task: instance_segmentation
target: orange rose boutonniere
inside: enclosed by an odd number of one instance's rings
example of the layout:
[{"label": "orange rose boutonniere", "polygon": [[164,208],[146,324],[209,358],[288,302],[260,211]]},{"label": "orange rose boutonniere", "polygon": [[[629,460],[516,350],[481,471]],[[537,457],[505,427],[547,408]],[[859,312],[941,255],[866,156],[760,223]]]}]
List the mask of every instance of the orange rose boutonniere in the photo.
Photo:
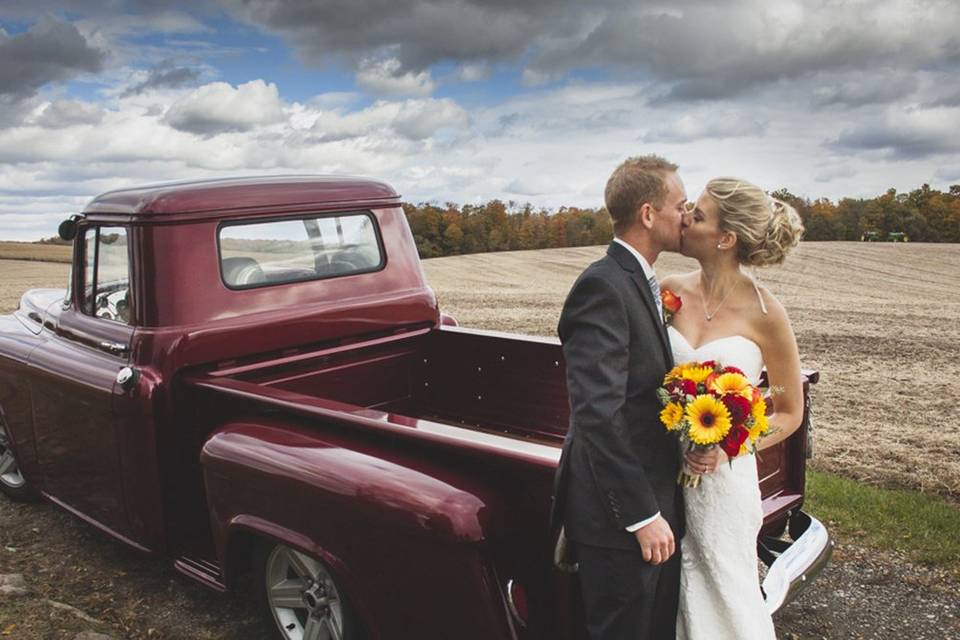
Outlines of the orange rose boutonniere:
[{"label": "orange rose boutonniere", "polygon": [[671,322],[673,315],[679,311],[682,307],[682,301],[681,297],[677,295],[669,289],[661,289],[661,299],[664,317],[664,321],[667,325]]}]

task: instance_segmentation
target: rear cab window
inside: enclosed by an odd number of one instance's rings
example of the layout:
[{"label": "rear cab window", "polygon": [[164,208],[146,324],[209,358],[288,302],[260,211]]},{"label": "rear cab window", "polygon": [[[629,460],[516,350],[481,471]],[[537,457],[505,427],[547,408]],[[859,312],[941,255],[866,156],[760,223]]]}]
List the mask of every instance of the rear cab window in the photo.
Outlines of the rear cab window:
[{"label": "rear cab window", "polygon": [[221,276],[226,286],[232,289],[242,289],[345,276],[379,270],[384,266],[384,257],[375,219],[369,212],[357,212],[248,223],[226,223],[219,228],[218,235]]}]

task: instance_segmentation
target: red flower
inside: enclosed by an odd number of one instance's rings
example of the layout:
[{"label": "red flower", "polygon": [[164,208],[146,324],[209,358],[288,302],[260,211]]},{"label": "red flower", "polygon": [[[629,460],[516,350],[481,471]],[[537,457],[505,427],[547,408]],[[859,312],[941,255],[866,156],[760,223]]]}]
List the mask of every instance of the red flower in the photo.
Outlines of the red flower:
[{"label": "red flower", "polygon": [[682,379],[674,381],[670,384],[667,390],[674,400],[679,400],[688,395],[694,396],[698,395],[698,390],[697,385],[694,381],[686,379]]},{"label": "red flower", "polygon": [[741,445],[745,442],[749,435],[748,430],[744,427],[739,425],[731,428],[729,432],[720,443],[721,447],[728,456],[732,458],[737,456],[740,451]]},{"label": "red flower", "polygon": [[661,300],[663,308],[666,313],[673,314],[679,311],[682,307],[682,299],[669,289],[661,289]]},{"label": "red flower", "polygon": [[742,425],[746,419],[751,413],[751,402],[745,398],[739,395],[734,395],[730,394],[721,398],[721,400],[728,410],[731,416],[731,422],[736,426]]},{"label": "red flower", "polygon": [[736,373],[741,375],[746,376],[742,370],[736,367],[732,366],[726,366],[722,371],[722,373]]}]

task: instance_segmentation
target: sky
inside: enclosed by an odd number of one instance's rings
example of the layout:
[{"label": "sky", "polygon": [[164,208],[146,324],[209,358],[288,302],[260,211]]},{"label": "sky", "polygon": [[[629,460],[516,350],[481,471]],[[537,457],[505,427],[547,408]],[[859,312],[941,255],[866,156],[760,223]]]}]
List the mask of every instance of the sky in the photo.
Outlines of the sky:
[{"label": "sky", "polygon": [[606,178],[626,157],[657,152],[676,163],[692,200],[712,176],[733,175],[810,198],[873,197],[891,188],[906,192],[926,183],[943,190],[960,181],[960,5],[956,0],[733,0],[649,2],[638,0],[209,0],[180,3],[161,0],[0,0],[0,239],[32,240],[55,235],[58,222],[106,190],[173,180],[276,174],[342,174],[368,176],[391,183],[408,202],[480,203],[495,199],[553,209],[563,206],[601,207]]}]

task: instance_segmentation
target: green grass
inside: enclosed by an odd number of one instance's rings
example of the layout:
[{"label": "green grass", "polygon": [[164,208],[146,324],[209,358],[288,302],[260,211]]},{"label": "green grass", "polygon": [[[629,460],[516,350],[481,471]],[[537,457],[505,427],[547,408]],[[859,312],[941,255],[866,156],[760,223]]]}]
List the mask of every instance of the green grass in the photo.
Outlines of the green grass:
[{"label": "green grass", "polygon": [[960,509],[939,497],[915,491],[876,488],[837,475],[807,470],[807,509],[819,519],[830,522],[829,527],[842,536],[855,537],[872,546],[901,552],[915,562],[938,566],[960,574]]}]

